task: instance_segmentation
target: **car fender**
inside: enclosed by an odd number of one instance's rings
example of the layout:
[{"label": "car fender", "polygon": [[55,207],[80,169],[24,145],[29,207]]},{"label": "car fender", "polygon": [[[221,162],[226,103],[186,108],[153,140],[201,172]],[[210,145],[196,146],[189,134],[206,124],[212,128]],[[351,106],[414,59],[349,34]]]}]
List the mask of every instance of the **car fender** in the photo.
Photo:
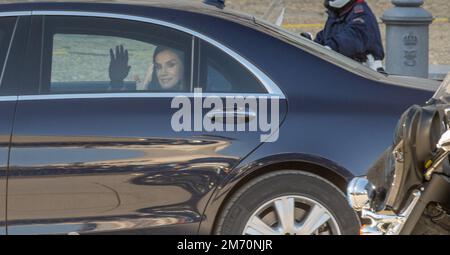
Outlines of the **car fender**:
[{"label": "car fender", "polygon": [[244,160],[241,164],[234,168],[223,180],[212,193],[209,200],[206,205],[203,215],[203,219],[199,227],[199,234],[209,234],[213,233],[215,221],[220,215],[221,210],[228,200],[236,191],[250,180],[264,174],[280,170],[297,170],[315,174],[329,181],[335,185],[341,190],[344,191],[347,184],[354,176],[350,171],[332,161],[322,157],[314,155],[299,153],[283,153],[264,157],[254,161],[249,162]]}]

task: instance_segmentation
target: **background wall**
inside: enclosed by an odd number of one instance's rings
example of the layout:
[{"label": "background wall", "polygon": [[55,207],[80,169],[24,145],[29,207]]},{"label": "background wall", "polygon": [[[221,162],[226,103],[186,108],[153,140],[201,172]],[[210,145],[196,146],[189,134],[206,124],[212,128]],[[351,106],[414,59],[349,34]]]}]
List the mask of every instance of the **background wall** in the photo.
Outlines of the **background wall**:
[{"label": "background wall", "polygon": [[[450,65],[450,0],[425,0],[424,8],[431,12],[437,18],[430,28],[430,64],[433,65],[441,64]],[[315,34],[320,30],[327,17],[324,9],[322,0],[282,0],[286,8],[283,26],[287,29],[297,32],[309,31]],[[228,7],[234,9],[252,14],[259,17],[263,17],[273,0],[227,0],[226,2]],[[390,0],[365,0],[372,9],[377,17],[380,18],[385,10],[393,7]],[[282,8],[276,7],[269,18],[273,21],[280,12]],[[383,40],[384,40],[385,24],[380,24],[382,31]]]}]

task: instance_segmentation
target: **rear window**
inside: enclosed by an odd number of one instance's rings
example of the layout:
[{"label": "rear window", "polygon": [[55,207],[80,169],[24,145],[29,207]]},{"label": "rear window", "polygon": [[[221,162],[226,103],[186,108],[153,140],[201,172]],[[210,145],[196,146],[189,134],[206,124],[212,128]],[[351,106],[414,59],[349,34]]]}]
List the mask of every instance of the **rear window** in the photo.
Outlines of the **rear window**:
[{"label": "rear window", "polygon": [[245,67],[220,49],[204,41],[201,41],[200,53],[201,59],[201,72],[200,70],[201,78],[201,82],[206,92],[225,93],[267,93],[267,91],[255,76]]},{"label": "rear window", "polygon": [[6,18],[0,18],[0,69],[2,79],[3,77],[4,68],[10,44],[11,39],[15,24],[17,18],[13,17],[8,17]]}]

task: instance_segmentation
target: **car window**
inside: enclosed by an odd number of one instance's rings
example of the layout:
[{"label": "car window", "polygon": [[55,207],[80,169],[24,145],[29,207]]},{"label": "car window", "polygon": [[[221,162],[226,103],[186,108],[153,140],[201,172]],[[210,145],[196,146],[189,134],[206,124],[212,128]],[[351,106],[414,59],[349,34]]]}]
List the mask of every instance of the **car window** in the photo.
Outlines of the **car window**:
[{"label": "car window", "polygon": [[254,75],[236,60],[218,48],[202,40],[200,48],[201,54],[201,82],[205,91],[207,92],[230,93],[267,93],[267,92],[263,85],[258,81]]},{"label": "car window", "polygon": [[[11,39],[16,21],[16,17],[8,17],[6,18],[0,18],[0,72],[2,80],[3,82],[3,78],[4,68],[10,44]],[[0,92],[2,95],[3,93],[3,86]]]},{"label": "car window", "polygon": [[190,92],[192,87],[190,83],[191,55],[192,39],[190,35],[164,27],[140,22],[102,18],[80,17],[49,17],[45,19],[46,26],[45,30],[43,59],[44,63],[41,93],[46,94],[75,93],[106,93],[129,92]]}]

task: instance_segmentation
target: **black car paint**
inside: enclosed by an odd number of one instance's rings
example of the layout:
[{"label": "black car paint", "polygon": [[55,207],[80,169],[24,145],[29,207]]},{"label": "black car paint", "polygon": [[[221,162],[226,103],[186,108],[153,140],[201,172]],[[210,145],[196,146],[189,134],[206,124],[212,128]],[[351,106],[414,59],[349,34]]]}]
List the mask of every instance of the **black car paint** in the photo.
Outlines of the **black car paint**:
[{"label": "black car paint", "polygon": [[[229,47],[259,67],[282,89],[288,100],[289,112],[282,120],[279,140],[275,143],[259,144],[257,133],[174,133],[170,126],[171,109],[167,98],[157,102],[147,99],[112,99],[30,100],[20,101],[17,106],[10,155],[8,159],[8,148],[15,102],[1,102],[2,121],[1,132],[2,155],[0,187],[5,191],[5,172],[8,161],[8,234],[29,233],[112,233],[118,231],[145,233],[168,233],[207,234],[212,232],[215,220],[228,196],[250,176],[269,170],[275,165],[292,165],[309,172],[308,166],[314,166],[318,174],[330,177],[338,186],[353,176],[362,174],[391,141],[392,131],[400,114],[411,104],[422,103],[431,96],[431,92],[384,84],[354,74],[283,41],[243,24],[252,20],[238,19],[234,22],[211,8],[188,9],[97,3],[26,3],[0,6],[0,11],[49,10],[117,13],[148,17],[181,25],[203,34]],[[22,84],[22,94],[34,94],[33,79],[27,77]],[[173,158],[185,146],[191,147],[190,152],[180,159]],[[39,75],[35,67],[28,63],[30,77]],[[27,51],[32,63],[37,52]],[[282,111],[287,112],[287,106],[282,105]],[[151,111],[135,110],[145,108]]]},{"label": "black car paint", "polygon": [[6,232],[6,220],[6,189],[7,185],[6,184],[7,174],[8,156],[10,140],[10,135],[12,127],[15,106],[16,102],[0,102],[0,166],[0,216],[0,235],[5,234]]}]

